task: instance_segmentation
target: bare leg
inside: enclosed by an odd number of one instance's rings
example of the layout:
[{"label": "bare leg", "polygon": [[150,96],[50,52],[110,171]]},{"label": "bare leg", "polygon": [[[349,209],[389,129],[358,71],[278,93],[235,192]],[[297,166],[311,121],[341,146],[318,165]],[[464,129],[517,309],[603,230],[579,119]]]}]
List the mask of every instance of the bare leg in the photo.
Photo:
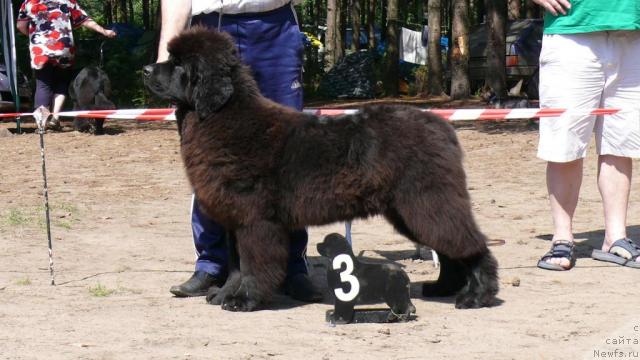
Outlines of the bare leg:
[{"label": "bare leg", "polygon": [[[572,221],[577,205],[582,179],[583,160],[579,159],[574,161],[564,163],[550,162],[547,163],[547,184],[554,226],[554,230],[553,241],[560,240],[564,240],[573,241]],[[565,258],[551,258],[546,261],[553,264],[558,264],[565,268],[570,268],[570,261]]]},{"label": "bare leg", "polygon": [[598,161],[598,185],[603,201],[605,221],[605,238],[602,247],[602,251],[608,251],[611,246],[615,241],[626,237],[626,223],[632,172],[632,158],[613,156],[615,155],[600,155]]},{"label": "bare leg", "polygon": [[61,94],[56,94],[54,95],[53,104],[53,108],[54,118],[57,123],[59,119],[57,114],[62,110],[65,100],[65,95]]}]

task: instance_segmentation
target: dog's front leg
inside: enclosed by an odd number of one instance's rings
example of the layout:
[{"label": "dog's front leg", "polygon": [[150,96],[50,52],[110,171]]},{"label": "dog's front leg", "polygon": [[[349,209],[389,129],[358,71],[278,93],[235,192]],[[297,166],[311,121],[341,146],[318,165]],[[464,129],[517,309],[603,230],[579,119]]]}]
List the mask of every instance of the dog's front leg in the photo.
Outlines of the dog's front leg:
[{"label": "dog's front leg", "polygon": [[[223,309],[231,311],[252,311],[262,304],[269,300],[274,291],[283,282],[286,272],[289,245],[288,234],[284,227],[276,223],[263,221],[239,229],[235,232],[237,249],[240,262],[240,275],[239,284],[233,292],[222,294],[221,304]],[[235,276],[231,276],[235,282]]]},{"label": "dog's front leg", "polygon": [[216,305],[221,305],[223,300],[228,296],[236,292],[240,286],[242,278],[240,270],[240,266],[239,257],[237,249],[237,242],[235,232],[227,232],[225,236],[225,242],[227,250],[228,260],[227,264],[228,276],[223,288],[212,287],[207,294],[206,299],[209,304]]}]

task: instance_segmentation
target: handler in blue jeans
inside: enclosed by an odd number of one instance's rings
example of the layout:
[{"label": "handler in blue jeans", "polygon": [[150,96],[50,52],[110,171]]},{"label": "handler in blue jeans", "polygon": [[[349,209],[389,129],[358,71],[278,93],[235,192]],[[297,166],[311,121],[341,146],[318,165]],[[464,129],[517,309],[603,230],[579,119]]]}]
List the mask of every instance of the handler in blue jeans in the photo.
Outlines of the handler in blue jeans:
[{"label": "handler in blue jeans", "polygon": [[[172,38],[189,25],[202,25],[212,29],[227,32],[234,38],[243,61],[250,66],[263,96],[279,103],[302,111],[303,104],[302,73],[303,45],[293,5],[289,0],[260,1],[256,0],[162,0],[162,26],[158,54],[158,63],[168,59],[167,44]],[[179,297],[205,296],[211,287],[224,285],[227,275],[226,230],[202,213],[194,196],[192,207],[192,226],[197,258],[194,275],[184,283],[171,287],[170,292]],[[309,277],[305,255],[308,238],[306,230],[302,229],[292,232],[288,267],[285,282],[285,293],[300,301],[314,302],[322,300],[322,296],[314,287]]]}]

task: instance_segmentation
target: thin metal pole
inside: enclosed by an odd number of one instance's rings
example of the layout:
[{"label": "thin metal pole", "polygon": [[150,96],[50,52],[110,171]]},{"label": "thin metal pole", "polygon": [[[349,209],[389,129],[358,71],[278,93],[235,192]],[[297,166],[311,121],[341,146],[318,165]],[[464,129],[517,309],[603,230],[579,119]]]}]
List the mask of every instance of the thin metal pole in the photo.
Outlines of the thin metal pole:
[{"label": "thin metal pole", "polygon": [[53,257],[52,242],[50,220],[50,213],[48,197],[48,188],[46,172],[45,149],[44,140],[44,136],[46,120],[44,120],[39,128],[40,143],[40,147],[42,164],[42,170],[44,185],[44,197],[45,203],[46,225],[48,242],[49,260],[49,268],[51,279],[51,285],[55,285],[54,271],[53,264]]},{"label": "thin metal pole", "polygon": [[347,221],[345,224],[345,229],[346,239],[350,246],[352,246],[352,242],[351,229],[352,224],[351,221]]},{"label": "thin metal pole", "polygon": [[51,240],[51,218],[49,215],[49,189],[47,185],[47,166],[44,154],[44,131],[48,117],[52,115],[45,107],[41,106],[32,113],[38,125],[38,132],[40,135],[40,156],[42,159],[42,177],[44,181],[44,208],[47,224],[47,239],[49,242],[49,273],[51,276],[51,285],[55,285],[56,283],[53,270],[53,244]]}]

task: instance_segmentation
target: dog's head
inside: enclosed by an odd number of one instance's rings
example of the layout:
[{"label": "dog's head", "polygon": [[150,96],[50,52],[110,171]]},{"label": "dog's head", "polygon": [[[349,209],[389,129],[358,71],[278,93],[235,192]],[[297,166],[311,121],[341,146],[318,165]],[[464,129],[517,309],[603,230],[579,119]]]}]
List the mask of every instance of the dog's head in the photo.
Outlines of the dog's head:
[{"label": "dog's head", "polygon": [[317,249],[320,254],[331,259],[340,254],[344,254],[353,255],[352,249],[344,236],[336,233],[333,233],[326,236],[323,242],[317,244]]},{"label": "dog's head", "polygon": [[217,111],[228,102],[234,91],[234,79],[240,65],[240,61],[236,47],[231,37],[227,34],[200,27],[196,27],[185,31],[170,41],[168,45],[170,56],[168,61],[145,66],[143,70],[146,87],[153,93],[159,97],[196,110],[201,119]]}]

